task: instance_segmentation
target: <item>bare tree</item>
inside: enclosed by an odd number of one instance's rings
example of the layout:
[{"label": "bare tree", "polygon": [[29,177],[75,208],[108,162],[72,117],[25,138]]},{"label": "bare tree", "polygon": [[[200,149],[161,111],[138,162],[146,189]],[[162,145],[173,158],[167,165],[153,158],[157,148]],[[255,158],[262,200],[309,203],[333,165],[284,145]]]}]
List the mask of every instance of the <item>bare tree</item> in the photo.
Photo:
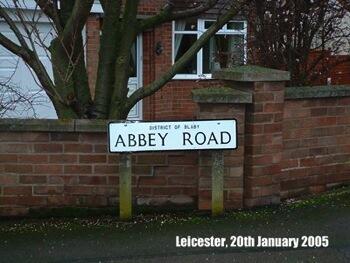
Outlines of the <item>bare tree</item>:
[{"label": "bare tree", "polygon": [[11,116],[11,113],[16,112],[21,115],[24,112],[31,112],[34,117],[36,117],[35,105],[39,102],[42,95],[38,92],[29,94],[22,92],[18,86],[13,86],[7,83],[0,83],[0,118],[2,117]]},{"label": "bare tree", "polygon": [[348,11],[350,12],[350,1],[348,0],[339,0],[338,2]]},{"label": "bare tree", "polygon": [[[30,89],[25,85],[25,87],[18,83],[13,82],[16,72],[20,70],[20,57],[12,58],[10,51],[2,50],[2,53],[5,57],[2,62],[6,67],[5,75],[2,75],[0,81],[0,117],[26,116],[37,117],[36,110],[36,106],[43,106],[47,104],[47,100],[40,88]],[[37,55],[37,49],[40,48],[47,54],[45,54],[49,59],[49,53],[47,49],[47,40],[50,34],[54,34],[54,32],[39,32],[36,26],[40,21],[43,15],[36,9],[31,16],[27,16],[27,14],[20,9],[7,15],[13,19],[20,22],[24,26],[18,27],[18,33],[22,34],[23,38],[27,41],[27,45],[31,46]],[[39,87],[41,86],[33,72],[29,70],[29,73],[33,74],[33,79]],[[13,6],[20,7],[16,1]],[[17,24],[15,22],[12,26]],[[29,69],[29,65],[26,65]]]},{"label": "bare tree", "polygon": [[[159,90],[178,73],[218,30],[238,13],[245,5],[247,1],[240,0],[234,1],[225,1],[226,7],[215,23],[198,39],[180,59],[159,78],[148,85],[137,90],[128,97],[128,84],[131,54],[130,48],[136,40],[138,34],[146,30],[174,20],[197,16],[214,7],[220,1],[216,0],[207,0],[192,4],[190,8],[178,10],[174,6],[174,1],[164,1],[165,5],[156,15],[140,20],[137,17],[140,0],[100,0],[104,13],[103,24],[101,34],[96,86],[94,97],[90,92],[88,84],[88,76],[83,54],[84,48],[82,33],[94,1],[90,0],[60,0],[58,5],[58,1],[52,0],[35,0],[37,7],[35,15],[29,18],[22,12],[26,4],[24,0],[11,0],[14,9],[8,9],[8,1],[0,1],[0,18],[4,20],[16,37],[18,41],[13,41],[0,32],[0,44],[7,49],[24,60],[34,73],[39,84],[52,101],[59,118],[98,118],[125,119],[130,111],[137,102]],[[40,13],[44,13],[50,20],[55,30],[54,38],[47,46],[40,36],[36,24],[40,19]],[[44,47],[52,61],[53,78],[52,78],[39,58],[36,48],[37,45]],[[15,22],[14,17],[20,21],[20,26]]]},{"label": "bare tree", "polygon": [[[251,18],[249,20],[253,38],[249,40],[250,51],[250,58],[254,63],[276,68],[288,70],[291,72],[292,78],[290,85],[303,85],[310,84],[335,65],[329,59],[330,54],[337,54],[343,51],[344,47],[348,47],[348,43],[350,34],[350,29],[344,25],[344,19],[347,12],[337,1],[331,0],[280,0],[276,1],[260,0],[253,0],[251,4]],[[339,64],[345,61],[332,61]]]}]

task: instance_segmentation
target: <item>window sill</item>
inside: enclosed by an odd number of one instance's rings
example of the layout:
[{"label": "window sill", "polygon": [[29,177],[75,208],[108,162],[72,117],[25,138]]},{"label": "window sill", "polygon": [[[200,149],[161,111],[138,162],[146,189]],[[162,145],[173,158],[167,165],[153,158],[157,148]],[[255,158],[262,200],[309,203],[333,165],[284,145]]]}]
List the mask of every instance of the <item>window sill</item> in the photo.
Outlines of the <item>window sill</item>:
[{"label": "window sill", "polygon": [[199,75],[191,74],[178,74],[173,77],[173,80],[204,80],[212,80],[212,74]]}]

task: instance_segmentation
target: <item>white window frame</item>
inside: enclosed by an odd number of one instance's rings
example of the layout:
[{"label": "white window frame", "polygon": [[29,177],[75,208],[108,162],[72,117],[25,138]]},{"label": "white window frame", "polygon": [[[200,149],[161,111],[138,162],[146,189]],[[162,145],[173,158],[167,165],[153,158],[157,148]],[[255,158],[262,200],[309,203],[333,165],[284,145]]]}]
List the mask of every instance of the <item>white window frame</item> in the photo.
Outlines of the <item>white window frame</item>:
[{"label": "white window frame", "polygon": [[[175,62],[175,56],[174,52],[175,46],[175,34],[188,34],[192,35],[197,34],[197,39],[201,37],[202,34],[206,31],[205,26],[205,22],[211,21],[215,22],[217,20],[209,19],[197,19],[197,30],[193,31],[175,31],[175,21],[172,22],[172,64],[176,63]],[[208,79],[212,79],[212,74],[203,74],[203,48],[197,54],[197,74],[179,74],[175,75],[173,79],[178,80],[189,80]],[[227,24],[220,30],[215,35],[239,35],[244,36],[244,64],[247,60],[247,21],[243,20],[233,20],[229,22],[239,22],[244,24],[244,30],[239,30],[227,29]]]}]

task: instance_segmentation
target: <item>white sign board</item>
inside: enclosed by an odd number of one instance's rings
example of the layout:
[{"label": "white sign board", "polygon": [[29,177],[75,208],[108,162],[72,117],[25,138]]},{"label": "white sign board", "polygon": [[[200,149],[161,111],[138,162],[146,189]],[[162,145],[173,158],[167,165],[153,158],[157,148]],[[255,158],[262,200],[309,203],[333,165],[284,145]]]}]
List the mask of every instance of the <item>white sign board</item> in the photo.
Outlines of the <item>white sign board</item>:
[{"label": "white sign board", "polygon": [[108,134],[109,138],[109,150],[111,153],[124,152],[136,152],[159,151],[188,150],[233,149],[237,148],[237,120],[213,120],[210,121],[154,122],[128,123],[109,123]]}]

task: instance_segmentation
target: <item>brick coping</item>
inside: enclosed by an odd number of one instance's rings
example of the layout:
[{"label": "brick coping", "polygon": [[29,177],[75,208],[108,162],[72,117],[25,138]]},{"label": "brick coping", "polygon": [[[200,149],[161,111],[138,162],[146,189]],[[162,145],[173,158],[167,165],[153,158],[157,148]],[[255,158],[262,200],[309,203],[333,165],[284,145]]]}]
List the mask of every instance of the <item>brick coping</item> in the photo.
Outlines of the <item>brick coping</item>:
[{"label": "brick coping", "polygon": [[253,102],[252,97],[252,93],[248,91],[244,91],[232,88],[226,87],[213,87],[215,88],[210,88],[196,89],[192,90],[192,98],[195,102],[200,103],[218,103],[235,104],[244,103],[248,104]]},{"label": "brick coping", "polygon": [[[57,132],[99,132],[103,133],[107,132],[108,123],[112,120],[88,120],[84,119],[66,120],[42,119],[0,119],[0,131],[20,131]],[[350,85],[331,85],[329,86],[292,87],[286,87],[285,100],[322,98],[343,97],[350,97]],[[203,103],[252,103],[252,96],[249,92],[245,92],[229,88],[224,87],[222,88],[218,88],[200,89],[193,92],[193,98],[196,102]]]},{"label": "brick coping", "polygon": [[346,97],[350,96],[350,85],[331,85],[327,86],[313,86],[291,87],[287,87],[286,90],[285,95],[285,99],[289,100],[294,99],[322,98],[341,97]]},{"label": "brick coping", "polygon": [[99,132],[103,133],[107,132],[107,128],[108,124],[111,120],[88,120],[84,119],[66,120],[44,119],[0,119],[0,131],[25,131],[32,132],[30,131],[45,132]]},{"label": "brick coping", "polygon": [[217,79],[226,80],[230,80],[244,82],[273,82],[290,81],[290,72],[286,71],[272,69],[253,65],[242,65],[244,66],[239,66],[217,70],[213,72],[213,78]]}]

